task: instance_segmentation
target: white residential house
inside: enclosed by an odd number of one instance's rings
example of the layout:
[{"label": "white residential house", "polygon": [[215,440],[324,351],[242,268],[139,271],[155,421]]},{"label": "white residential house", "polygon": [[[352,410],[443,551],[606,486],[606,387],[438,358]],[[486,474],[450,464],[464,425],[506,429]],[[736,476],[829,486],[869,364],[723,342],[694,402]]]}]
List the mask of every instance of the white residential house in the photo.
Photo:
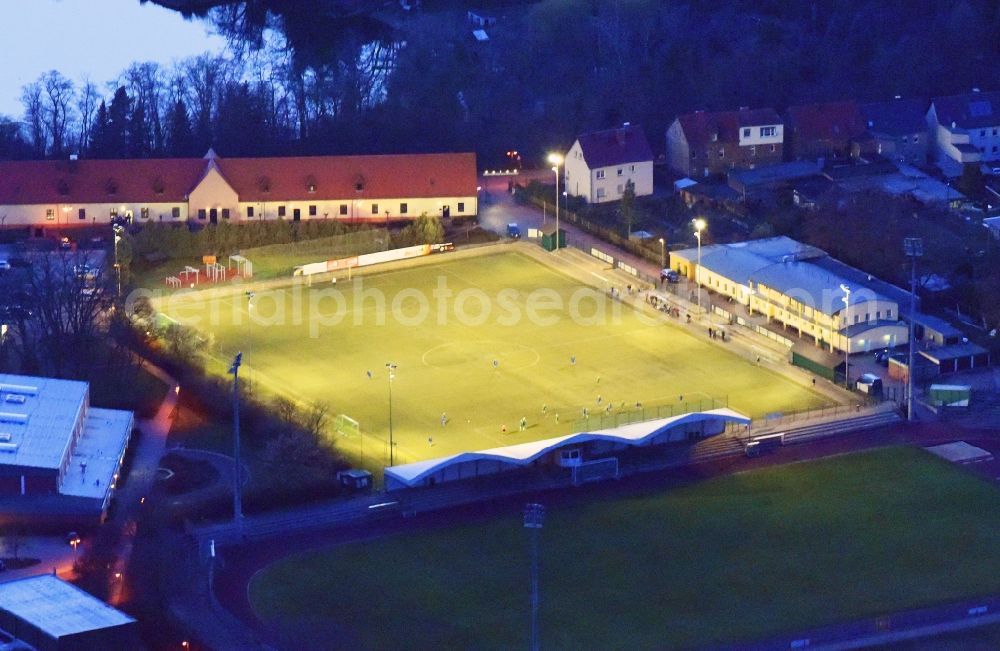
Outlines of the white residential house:
[{"label": "white residential house", "polygon": [[938,166],[949,176],[961,175],[963,165],[970,163],[993,163],[1000,160],[1000,92],[980,92],[975,88],[972,93],[934,98],[927,113],[927,121],[933,143],[932,155]]},{"label": "white residential house", "polygon": [[636,196],[652,195],[653,189],[653,154],[645,135],[640,127],[625,123],[622,127],[579,135],[565,157],[564,170],[564,187],[567,195],[583,197],[588,203],[601,203],[620,200],[628,181],[633,181]]}]

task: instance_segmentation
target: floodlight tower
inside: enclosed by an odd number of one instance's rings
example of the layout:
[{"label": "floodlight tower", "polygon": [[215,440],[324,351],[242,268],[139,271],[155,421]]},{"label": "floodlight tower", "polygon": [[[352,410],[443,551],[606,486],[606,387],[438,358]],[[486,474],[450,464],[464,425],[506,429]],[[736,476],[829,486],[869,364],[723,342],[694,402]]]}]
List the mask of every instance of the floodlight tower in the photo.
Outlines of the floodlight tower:
[{"label": "floodlight tower", "polygon": [[560,247],[560,236],[559,232],[560,220],[559,178],[559,168],[564,162],[563,156],[557,153],[550,153],[547,158],[548,162],[552,165],[552,170],[555,175],[555,201],[556,205],[555,216],[556,220],[555,243],[555,248],[557,251]]},{"label": "floodlight tower", "polygon": [[850,325],[850,297],[851,291],[850,287],[845,284],[841,284],[840,289],[844,292],[843,301],[845,305],[845,320],[846,324],[844,330],[846,338],[845,351],[845,385],[849,390],[851,387],[849,377],[849,366],[850,344],[851,343],[849,331]]},{"label": "floodlight tower", "polygon": [[697,259],[696,280],[698,292],[697,301],[699,316],[701,313],[701,259],[702,237],[702,231],[706,228],[707,224],[703,218],[697,218],[692,220],[692,224],[694,229],[697,240]]},{"label": "floodlight tower", "polygon": [[911,280],[910,313],[908,335],[908,363],[906,395],[907,407],[907,421],[914,421],[913,398],[914,370],[914,327],[916,296],[916,267],[917,259],[923,255],[922,238],[910,237],[903,240],[905,255],[911,259]]},{"label": "floodlight tower", "polygon": [[390,466],[394,466],[394,451],[393,428],[392,392],[392,383],[395,377],[394,373],[397,366],[395,363],[390,362],[385,365],[388,371],[388,395],[389,399],[388,403],[389,413],[389,440]]},{"label": "floodlight tower", "polygon": [[531,530],[532,548],[531,571],[531,638],[530,647],[532,651],[540,651],[538,616],[540,599],[539,594],[539,571],[538,534],[543,525],[545,509],[543,505],[538,503],[528,503],[525,508],[523,515],[524,519],[524,527]]},{"label": "floodlight tower", "polygon": [[228,372],[233,375],[233,413],[234,435],[234,459],[235,463],[234,474],[234,495],[233,499],[234,521],[238,534],[242,539],[243,527],[241,469],[240,442],[240,422],[238,373],[242,359],[242,353],[238,351]]},{"label": "floodlight tower", "polygon": [[248,351],[248,381],[247,383],[248,393],[251,394],[253,389],[252,380],[252,330],[251,326],[252,322],[252,316],[254,305],[255,291],[249,290],[245,294],[248,302],[247,306],[248,310],[247,341]]}]

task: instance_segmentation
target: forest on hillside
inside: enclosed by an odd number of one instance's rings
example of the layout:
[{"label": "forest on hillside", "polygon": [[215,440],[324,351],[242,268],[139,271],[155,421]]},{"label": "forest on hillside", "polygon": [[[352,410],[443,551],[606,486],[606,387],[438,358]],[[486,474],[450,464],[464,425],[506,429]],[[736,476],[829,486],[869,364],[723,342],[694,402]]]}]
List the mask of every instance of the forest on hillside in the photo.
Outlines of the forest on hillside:
[{"label": "forest on hillside", "polygon": [[[550,148],[566,148],[576,134],[628,121],[643,125],[656,151],[662,150],[663,131],[679,112],[767,105],[781,110],[790,104],[834,99],[876,100],[896,95],[925,97],[1000,87],[1000,3],[990,0],[927,3],[908,0],[540,0],[533,2],[426,0],[407,12],[397,3],[369,3],[332,0],[226,2],[222,0],[166,0],[160,3],[211,23],[231,43],[225,56],[204,55],[169,66],[138,60],[116,79],[83,83],[52,70],[22,90],[23,115],[0,117],[0,158],[62,157],[72,152],[91,157],[199,156],[212,145],[222,156],[474,150],[484,164],[494,164],[506,149],[520,149],[529,160]],[[484,43],[473,38],[467,10],[497,19]]]}]

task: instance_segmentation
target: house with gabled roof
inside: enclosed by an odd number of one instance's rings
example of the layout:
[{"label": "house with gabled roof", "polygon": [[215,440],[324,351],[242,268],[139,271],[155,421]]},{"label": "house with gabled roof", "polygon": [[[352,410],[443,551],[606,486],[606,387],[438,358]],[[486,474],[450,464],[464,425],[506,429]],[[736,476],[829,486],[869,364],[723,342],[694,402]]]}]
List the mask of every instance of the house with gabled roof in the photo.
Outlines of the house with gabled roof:
[{"label": "house with gabled roof", "polygon": [[425,214],[450,217],[478,214],[476,158],[473,153],[250,158],[221,158],[210,150],[204,158],[116,160],[0,161],[0,228],[30,227],[36,237],[81,226],[107,225],[117,218],[143,223],[151,221],[213,223],[281,219],[291,220],[328,219],[355,222],[379,222],[410,219]]},{"label": "house with gabled roof", "polygon": [[932,140],[932,156],[939,167],[949,176],[961,175],[963,165],[1000,162],[1000,91],[984,92],[975,89],[972,93],[934,98],[926,114],[926,119]]},{"label": "house with gabled roof", "polygon": [[792,106],[787,109],[785,119],[787,151],[791,160],[842,159],[850,156],[856,142],[865,135],[865,123],[857,102],[849,101],[818,103]]},{"label": "house with gabled roof", "polygon": [[887,101],[862,104],[860,108],[867,132],[873,138],[875,153],[893,161],[921,165],[927,162],[929,137],[926,119],[927,100],[913,98],[903,98],[898,96]]},{"label": "house with gabled roof", "polygon": [[750,169],[779,163],[783,160],[784,138],[784,126],[780,117],[772,108],[754,109],[742,108],[736,111],[711,112],[699,111],[678,116],[666,131],[666,143],[667,159],[672,171],[694,178],[722,174],[734,169]]},{"label": "house with gabled roof", "polygon": [[626,123],[618,128],[582,134],[576,140],[566,155],[564,161],[564,187],[567,195],[582,197],[589,203],[601,203],[620,200],[628,180],[633,182],[636,196],[652,195],[653,189],[653,153],[644,133],[640,127]]}]

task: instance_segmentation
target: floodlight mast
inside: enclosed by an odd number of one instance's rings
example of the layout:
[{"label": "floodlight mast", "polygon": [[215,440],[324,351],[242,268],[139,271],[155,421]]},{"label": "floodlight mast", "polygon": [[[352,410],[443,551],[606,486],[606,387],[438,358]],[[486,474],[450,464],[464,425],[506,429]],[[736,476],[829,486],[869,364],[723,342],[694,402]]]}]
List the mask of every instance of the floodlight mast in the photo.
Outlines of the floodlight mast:
[{"label": "floodlight mast", "polygon": [[233,499],[234,521],[238,534],[242,539],[243,529],[242,496],[240,441],[240,431],[239,388],[238,373],[242,359],[242,352],[238,352],[235,357],[228,372],[233,375],[233,412],[234,434],[234,458],[235,462],[234,473],[234,492]]},{"label": "floodlight mast", "polygon": [[390,362],[385,365],[388,372],[388,390],[389,440],[389,463],[390,467],[394,465],[394,450],[393,427],[392,391],[392,383],[395,377],[394,372],[397,367],[395,363]]},{"label": "floodlight mast", "polygon": [[538,532],[542,528],[545,511],[545,507],[538,503],[528,503],[524,511],[524,527],[531,530],[532,546],[531,573],[531,640],[530,647],[532,651],[539,651],[540,647],[538,615],[540,599],[539,592],[539,581]]},{"label": "floodlight mast", "polygon": [[844,331],[846,337],[845,352],[845,385],[850,391],[849,366],[850,344],[851,341],[849,329],[851,324],[850,321],[850,295],[851,291],[850,287],[845,284],[841,284],[840,289],[845,293],[842,299],[845,305],[845,321],[846,323]]},{"label": "floodlight mast", "polygon": [[910,313],[908,333],[908,356],[906,396],[907,408],[907,421],[914,421],[913,396],[914,374],[914,333],[915,329],[914,325],[916,298],[916,266],[917,258],[922,257],[923,251],[922,238],[916,237],[909,237],[903,239],[904,253],[911,260],[910,299]]}]

